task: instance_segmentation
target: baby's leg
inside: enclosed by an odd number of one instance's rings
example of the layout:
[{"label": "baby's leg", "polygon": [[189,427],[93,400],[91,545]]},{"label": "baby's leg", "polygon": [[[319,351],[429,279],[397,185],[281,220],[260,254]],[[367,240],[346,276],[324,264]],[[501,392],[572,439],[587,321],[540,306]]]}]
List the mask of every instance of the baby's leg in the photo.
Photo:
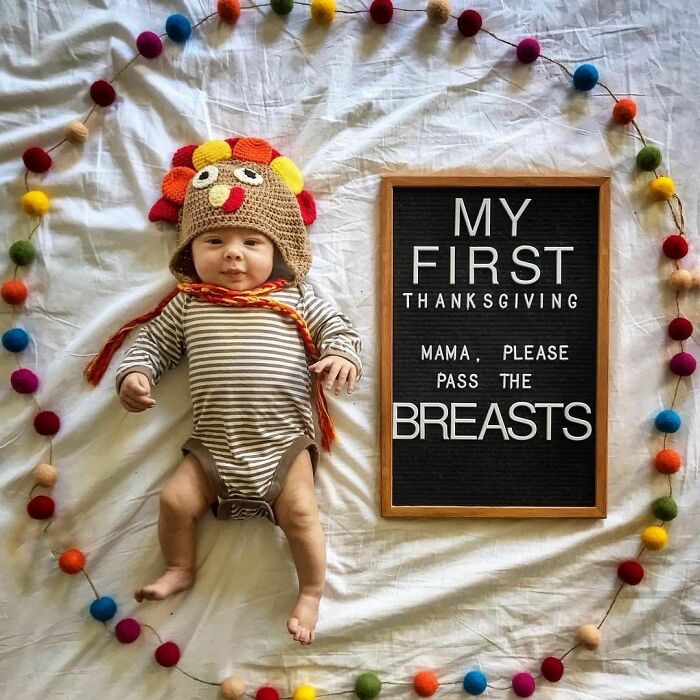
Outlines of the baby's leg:
[{"label": "baby's leg", "polygon": [[326,563],[325,540],[318,513],[315,494],[312,467],[309,452],[305,449],[295,460],[291,467],[281,492],[273,504],[276,519],[288,539],[298,574],[299,588],[298,598],[287,622],[288,631],[295,639],[303,644],[310,644],[315,638],[314,632],[318,617],[318,610],[324,587]]},{"label": "baby's leg", "polygon": [[183,460],[161,491],[158,530],[160,544],[167,566],[165,573],[154,582],[139,589],[135,593],[136,600],[159,600],[179,591],[189,588],[193,584],[195,576],[196,534],[196,519],[205,513],[210,504],[216,497],[198,460],[190,453]]}]

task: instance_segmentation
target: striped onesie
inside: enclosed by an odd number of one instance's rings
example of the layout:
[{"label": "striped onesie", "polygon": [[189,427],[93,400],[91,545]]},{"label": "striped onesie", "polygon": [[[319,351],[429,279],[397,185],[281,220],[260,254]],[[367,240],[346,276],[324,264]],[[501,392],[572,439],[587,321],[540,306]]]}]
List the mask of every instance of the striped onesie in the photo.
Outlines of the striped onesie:
[{"label": "striped onesie", "polygon": [[[285,314],[261,307],[228,307],[207,302],[180,292],[166,305],[161,313],[142,328],[117,371],[117,392],[126,375],[137,370],[147,375],[152,386],[157,384],[164,370],[176,366],[183,354],[188,357],[190,390],[193,410],[193,433],[181,448],[184,454],[190,452],[198,459],[217,495],[214,511],[219,519],[265,516],[276,523],[271,505],[280,492],[291,464],[304,449],[309,449],[314,475],[319,455],[316,444],[310,394],[312,375],[303,342],[295,322]],[[268,295],[297,309],[305,320],[321,357],[338,355],[354,362],[359,380],[362,372],[360,357],[361,341],[347,317],[315,294],[309,283],[301,282]]]}]

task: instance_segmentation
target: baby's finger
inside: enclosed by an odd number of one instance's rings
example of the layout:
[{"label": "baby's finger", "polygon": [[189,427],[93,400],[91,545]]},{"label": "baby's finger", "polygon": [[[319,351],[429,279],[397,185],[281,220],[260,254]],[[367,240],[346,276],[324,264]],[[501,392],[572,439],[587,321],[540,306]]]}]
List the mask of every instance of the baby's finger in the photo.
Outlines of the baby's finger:
[{"label": "baby's finger", "polygon": [[348,385],[348,394],[352,393],[354,389],[357,373],[357,368],[353,365],[350,371]]},{"label": "baby's finger", "polygon": [[333,363],[328,372],[327,378],[325,380],[325,388],[331,389],[340,369],[340,364]]},{"label": "baby's finger", "polygon": [[343,366],[341,370],[336,381],[334,390],[336,395],[339,394],[342,388],[345,383],[348,376],[349,371],[349,367]]},{"label": "baby's finger", "polygon": [[125,395],[121,397],[121,403],[124,408],[128,411],[133,412],[140,412],[145,411],[147,407],[143,405],[137,403]]},{"label": "baby's finger", "polygon": [[132,402],[138,405],[145,407],[149,407],[155,405],[155,400],[149,396],[145,396],[131,393],[132,392],[127,392],[126,395]]}]

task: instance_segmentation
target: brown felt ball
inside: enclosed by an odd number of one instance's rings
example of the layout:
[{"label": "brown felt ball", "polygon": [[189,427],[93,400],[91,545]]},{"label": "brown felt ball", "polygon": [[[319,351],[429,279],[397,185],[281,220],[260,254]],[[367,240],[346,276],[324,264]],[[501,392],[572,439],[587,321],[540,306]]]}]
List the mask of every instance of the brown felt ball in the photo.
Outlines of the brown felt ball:
[{"label": "brown felt ball", "polygon": [[450,19],[450,6],[448,0],[429,0],[426,10],[427,17],[430,23],[437,26],[444,24]]}]

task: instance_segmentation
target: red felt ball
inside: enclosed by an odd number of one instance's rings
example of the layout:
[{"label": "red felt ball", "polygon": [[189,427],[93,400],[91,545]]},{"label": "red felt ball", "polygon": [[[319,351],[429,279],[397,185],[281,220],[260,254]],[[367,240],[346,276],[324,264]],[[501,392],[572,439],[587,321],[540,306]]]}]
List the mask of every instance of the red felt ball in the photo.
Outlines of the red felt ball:
[{"label": "red felt ball", "polygon": [[626,125],[632,122],[636,115],[637,111],[636,103],[631,99],[627,98],[623,98],[617,101],[613,109],[613,121],[622,125]]},{"label": "red felt ball", "polygon": [[644,577],[644,570],[641,564],[635,560],[625,560],[618,567],[618,575],[621,580],[630,585],[636,585],[640,583]]},{"label": "red felt ball", "polygon": [[528,64],[533,62],[540,56],[540,47],[539,43],[536,39],[529,37],[520,41],[516,48],[516,54],[518,61],[524,64]]},{"label": "red felt ball", "polygon": [[268,686],[262,686],[256,693],[256,700],[279,700],[279,695],[277,691],[272,687]]},{"label": "red felt ball", "polygon": [[155,659],[161,666],[168,667],[176,666],[180,658],[180,649],[176,643],[170,641],[162,644],[155,650]]},{"label": "red felt ball", "polygon": [[413,685],[415,692],[422,697],[428,697],[433,695],[439,687],[439,682],[434,674],[431,671],[425,670],[419,672],[414,676]]},{"label": "red felt ball", "polygon": [[12,372],[10,379],[12,388],[17,392],[23,394],[30,394],[37,390],[39,382],[37,375],[29,369],[21,368]]},{"label": "red felt ball", "polygon": [[217,5],[217,13],[221,20],[229,24],[235,24],[240,16],[241,9],[239,0],[218,0]]},{"label": "red felt ball", "polygon": [[40,411],[35,417],[34,422],[34,426],[37,432],[42,435],[52,435],[58,432],[60,428],[60,419],[56,413],[49,411]]},{"label": "red felt ball", "polygon": [[3,299],[7,304],[17,305],[25,301],[27,294],[27,288],[24,283],[18,280],[9,280],[4,283],[3,284],[0,292]]},{"label": "red felt ball", "polygon": [[27,506],[27,511],[30,517],[34,519],[41,520],[50,518],[53,516],[55,509],[55,502],[51,497],[44,495],[38,495],[30,500]]},{"label": "red felt ball", "polygon": [[555,657],[550,656],[543,660],[541,667],[541,671],[546,679],[551,682],[557,682],[563,677],[564,667],[562,661]]},{"label": "red felt ball", "polygon": [[22,156],[25,167],[30,171],[36,173],[42,173],[47,171],[51,166],[52,160],[49,154],[39,147],[31,147],[24,151],[23,156]]},{"label": "red felt ball", "polygon": [[116,636],[119,642],[126,644],[132,643],[140,636],[141,626],[134,618],[125,618],[116,624],[115,631]]},{"label": "red felt ball", "polygon": [[668,330],[669,335],[673,340],[680,341],[685,340],[691,336],[693,332],[693,324],[686,318],[678,316],[669,323]]},{"label": "red felt ball", "polygon": [[149,31],[144,31],[137,36],[136,43],[137,49],[144,58],[151,59],[158,57],[162,53],[163,45],[159,36],[153,32]]},{"label": "red felt ball", "polygon": [[668,258],[675,259],[682,259],[688,252],[688,243],[684,236],[677,234],[667,236],[663,243],[663,252]]},{"label": "red felt ball", "polygon": [[461,34],[466,37],[473,37],[480,31],[483,21],[481,15],[476,11],[471,9],[463,11],[458,19],[458,29]]},{"label": "red felt ball", "polygon": [[373,0],[370,7],[370,14],[375,23],[380,24],[387,24],[392,18],[394,9],[391,0]]},{"label": "red felt ball", "polygon": [[94,102],[100,106],[109,106],[114,102],[116,95],[114,88],[110,83],[104,80],[96,80],[91,86],[90,91],[90,95]]},{"label": "red felt ball", "polygon": [[59,559],[59,567],[66,573],[72,575],[76,574],[83,570],[85,563],[85,556],[79,549],[71,548],[62,553]]}]

